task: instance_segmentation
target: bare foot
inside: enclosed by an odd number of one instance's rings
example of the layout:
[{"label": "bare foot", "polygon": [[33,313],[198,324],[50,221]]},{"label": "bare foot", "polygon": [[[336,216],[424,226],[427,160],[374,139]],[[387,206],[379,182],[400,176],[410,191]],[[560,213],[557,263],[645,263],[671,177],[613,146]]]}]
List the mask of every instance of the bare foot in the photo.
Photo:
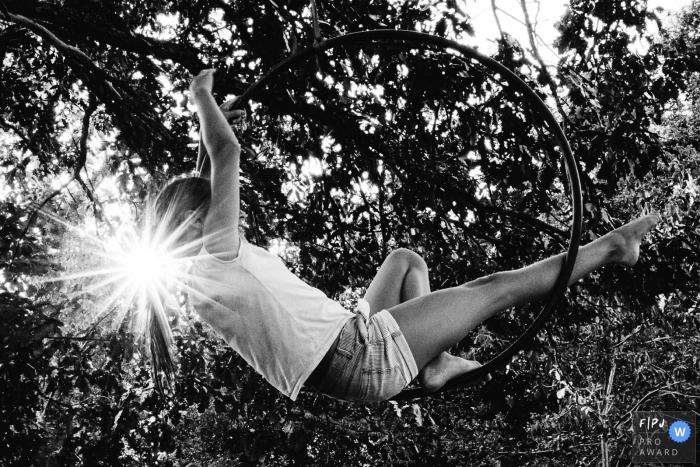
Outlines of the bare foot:
[{"label": "bare foot", "polygon": [[638,218],[611,232],[606,235],[612,242],[614,246],[614,262],[627,267],[633,266],[637,261],[639,257],[639,250],[642,238],[646,235],[660,222],[661,218],[659,214],[653,213]]},{"label": "bare foot", "polygon": [[[437,357],[425,366],[418,375],[418,380],[423,390],[427,392],[435,392],[451,379],[469,372],[482,366],[479,362],[468,360],[444,352]],[[477,383],[482,386],[492,377],[488,375]]]}]

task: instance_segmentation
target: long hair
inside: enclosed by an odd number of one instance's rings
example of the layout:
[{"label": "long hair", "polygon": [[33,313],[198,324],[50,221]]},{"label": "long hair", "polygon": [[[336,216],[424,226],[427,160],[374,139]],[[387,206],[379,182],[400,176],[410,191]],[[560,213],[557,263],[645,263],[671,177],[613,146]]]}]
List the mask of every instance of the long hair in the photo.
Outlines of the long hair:
[{"label": "long hair", "polygon": [[[156,243],[155,247],[173,248],[195,215],[208,213],[211,197],[211,189],[209,180],[198,176],[173,180],[162,189],[153,202],[149,204],[147,219],[150,241]],[[173,349],[173,338],[164,305],[168,300],[155,299],[149,293],[146,298],[145,311],[136,324],[138,338],[148,344],[153,368],[155,384],[159,391],[163,390],[162,381],[171,386],[176,367]],[[164,289],[157,291],[158,295],[167,296],[169,292]]]},{"label": "long hair", "polygon": [[187,178],[177,179],[167,184],[159,193],[152,204],[151,219],[152,238],[156,238],[172,242],[176,240],[178,231],[185,227],[189,212],[207,214],[211,198],[211,188],[209,180],[201,177],[189,177]]}]

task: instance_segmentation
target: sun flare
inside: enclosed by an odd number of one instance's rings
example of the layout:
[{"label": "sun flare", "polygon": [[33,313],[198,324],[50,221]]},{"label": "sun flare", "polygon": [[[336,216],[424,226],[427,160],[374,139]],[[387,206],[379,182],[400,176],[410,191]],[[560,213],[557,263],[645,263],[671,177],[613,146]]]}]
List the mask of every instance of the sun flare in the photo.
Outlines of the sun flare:
[{"label": "sun flare", "polygon": [[142,241],[130,244],[121,253],[117,258],[125,274],[137,289],[148,290],[166,288],[171,280],[174,264],[174,259],[163,249]]},{"label": "sun flare", "polygon": [[172,238],[160,238],[157,228],[153,233],[146,229],[141,229],[131,222],[126,222],[108,236],[100,236],[87,232],[84,228],[73,225],[47,212],[42,214],[63,225],[75,239],[71,245],[74,251],[78,251],[96,258],[98,265],[87,266],[83,271],[78,263],[78,271],[49,278],[42,278],[37,282],[61,282],[86,281],[74,292],[74,296],[89,296],[96,297],[97,308],[91,312],[92,320],[97,321],[106,313],[117,312],[117,322],[121,322],[129,309],[133,311],[136,322],[144,321],[142,316],[150,305],[164,313],[167,309],[175,311],[179,308],[171,292],[175,289],[187,289],[187,265],[192,258],[178,257],[168,250],[167,246],[172,243]]},{"label": "sun flare", "polygon": [[[75,225],[45,210],[39,212],[65,229],[63,246],[55,251],[63,257],[57,260],[62,264],[59,275],[35,278],[37,284],[58,282],[71,300],[79,300],[83,317],[83,330],[92,330],[98,325],[118,328],[128,319],[135,336],[150,347],[151,353],[161,353],[172,341],[171,325],[179,327],[191,321],[181,299],[184,294],[198,293],[189,286],[190,266],[201,252],[202,247],[208,240],[226,233],[222,231],[202,236],[193,234],[193,218],[187,218],[171,232],[166,229],[176,212],[169,208],[161,219],[156,221],[153,210],[147,208],[139,223],[132,216],[120,215],[99,232],[88,222],[81,226]],[[119,208],[119,214],[124,214],[125,209]]]}]

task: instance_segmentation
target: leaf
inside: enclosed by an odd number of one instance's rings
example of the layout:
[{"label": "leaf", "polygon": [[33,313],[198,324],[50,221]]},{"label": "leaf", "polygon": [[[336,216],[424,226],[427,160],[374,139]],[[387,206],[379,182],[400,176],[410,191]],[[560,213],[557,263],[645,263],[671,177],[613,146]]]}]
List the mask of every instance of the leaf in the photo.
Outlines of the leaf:
[{"label": "leaf", "polygon": [[400,418],[402,417],[402,410],[399,406],[395,401],[391,401],[391,404],[395,412],[397,417]]},{"label": "leaf", "polygon": [[119,411],[115,417],[112,429],[112,431],[115,431],[118,425],[119,420],[123,412],[123,409]]},{"label": "leaf", "polygon": [[419,427],[423,427],[423,419],[421,409],[419,405],[414,403],[411,407],[414,415],[416,418],[416,422]]},{"label": "leaf", "polygon": [[612,226],[614,227],[614,225],[606,209],[605,208],[601,208],[601,214],[605,222],[606,222]]}]

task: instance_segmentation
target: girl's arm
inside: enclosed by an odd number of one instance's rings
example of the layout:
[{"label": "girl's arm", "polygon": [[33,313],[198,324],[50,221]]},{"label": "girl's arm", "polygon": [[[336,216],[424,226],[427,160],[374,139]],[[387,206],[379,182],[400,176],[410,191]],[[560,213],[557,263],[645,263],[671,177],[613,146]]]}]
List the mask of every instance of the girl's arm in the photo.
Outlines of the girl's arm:
[{"label": "girl's arm", "polygon": [[190,96],[196,105],[201,127],[201,139],[209,156],[210,168],[210,179],[212,194],[210,206],[203,227],[204,244],[208,252],[224,260],[230,260],[237,257],[240,240],[238,234],[240,203],[239,172],[240,162],[240,145],[223,112],[217,105],[211,93],[214,70],[203,70],[190,84]]},{"label": "girl's arm", "polygon": [[201,133],[198,146],[198,156],[196,166],[196,173],[201,177],[208,179],[210,179],[211,175],[211,166],[208,159],[208,155],[204,146],[204,142]]},{"label": "girl's arm", "polygon": [[[200,136],[198,148],[198,156],[196,166],[196,171],[200,177],[210,179],[211,175],[211,166],[207,152],[205,147],[203,138],[200,132]],[[234,98],[222,104],[219,108],[222,112],[229,123],[229,126],[237,124],[245,120],[246,110],[230,110],[237,100]]]}]

